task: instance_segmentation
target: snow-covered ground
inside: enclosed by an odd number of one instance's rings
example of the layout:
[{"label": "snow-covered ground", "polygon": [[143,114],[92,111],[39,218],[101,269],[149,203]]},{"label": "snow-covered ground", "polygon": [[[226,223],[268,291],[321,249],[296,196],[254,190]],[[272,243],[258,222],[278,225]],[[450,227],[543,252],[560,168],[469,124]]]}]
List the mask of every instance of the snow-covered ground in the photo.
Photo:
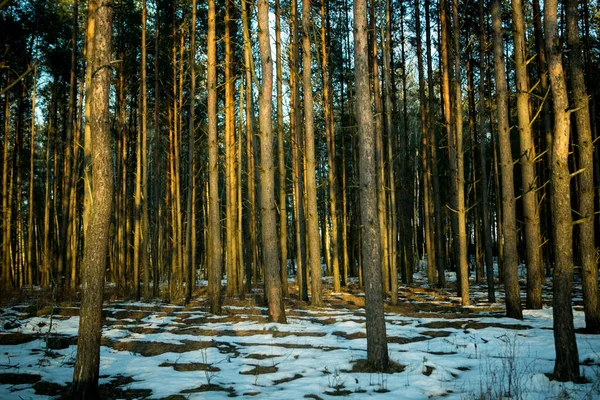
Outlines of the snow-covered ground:
[{"label": "snow-covered ground", "polygon": [[[265,309],[241,302],[224,307],[222,316],[211,316],[201,301],[186,308],[155,303],[125,302],[106,302],[101,355],[100,384],[113,383],[123,398],[203,398],[218,399],[231,397],[287,399],[316,398],[325,399],[343,395],[353,398],[404,399],[443,398],[447,399],[498,398],[548,399],[559,398],[586,399],[600,398],[600,335],[577,334],[582,374],[590,381],[586,384],[561,383],[549,380],[555,359],[551,309],[525,311],[523,321],[504,318],[501,310],[492,311],[481,304],[464,310],[444,301],[432,291],[414,292],[404,289],[401,297],[406,304],[411,303],[413,312],[403,313],[391,307],[386,314],[390,359],[401,366],[392,374],[353,372],[356,361],[366,357],[365,318],[360,295],[330,294],[328,308],[287,309],[288,324],[267,323]],[[15,306],[1,310],[0,318],[0,399],[41,399],[60,392],[62,386],[71,381],[76,351],[75,339],[79,320],[76,308],[56,308],[52,320],[49,310],[37,313],[29,307]],[[435,310],[419,311],[419,305],[437,301],[442,304]],[[575,328],[584,328],[584,312],[575,311]]]}]

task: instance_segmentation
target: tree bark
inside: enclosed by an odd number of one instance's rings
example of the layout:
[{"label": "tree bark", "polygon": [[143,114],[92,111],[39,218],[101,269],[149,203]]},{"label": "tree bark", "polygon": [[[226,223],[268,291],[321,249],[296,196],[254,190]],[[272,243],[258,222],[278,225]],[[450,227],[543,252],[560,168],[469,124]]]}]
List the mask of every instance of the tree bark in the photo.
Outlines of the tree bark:
[{"label": "tree bark", "polygon": [[384,294],[382,280],[380,232],[377,211],[377,193],[372,189],[376,183],[377,175],[376,167],[375,138],[370,91],[368,55],[369,51],[367,31],[367,8],[365,0],[354,0],[354,24],[355,88],[356,92],[355,103],[355,113],[358,126],[360,145],[360,196],[361,208],[363,273],[365,284],[365,297],[367,336],[367,361],[374,370],[381,371],[387,370],[389,362],[383,304]]},{"label": "tree bark", "polygon": [[595,244],[594,219],[594,168],[593,164],[594,150],[590,120],[589,99],[585,83],[578,25],[579,17],[577,0],[567,0],[566,8],[567,37],[569,64],[569,70],[574,102],[579,168],[581,172],[578,176],[579,190],[579,210],[580,220],[578,225],[579,233],[579,246],[581,255],[584,308],[586,321],[586,330],[593,333],[600,333],[600,306],[598,296],[598,281],[597,250]]},{"label": "tree bark", "polygon": [[100,348],[104,279],[113,195],[113,176],[111,136],[109,128],[109,115],[110,72],[111,52],[113,3],[108,0],[92,0],[89,5],[88,32],[94,43],[93,50],[88,52],[88,62],[92,65],[90,81],[91,85],[86,94],[91,97],[90,119],[88,121],[90,131],[94,132],[90,165],[93,180],[86,180],[85,185],[89,198],[93,200],[90,205],[90,220],[87,228],[82,273],[82,300],[80,308],[79,339],[73,377],[72,398],[85,398],[92,399],[98,396],[97,390],[100,358]]},{"label": "tree bark", "polygon": [[306,219],[308,244],[308,262],[310,266],[311,280],[311,305],[316,306],[322,306],[322,279],[320,245],[320,238],[318,222],[316,183],[316,170],[314,128],[314,116],[311,74],[311,50],[310,35],[312,23],[311,18],[311,0],[302,0],[302,24],[303,32],[302,37],[303,59],[304,128],[304,141],[305,147],[304,152],[306,163],[305,168],[307,215]]},{"label": "tree bark", "polygon": [[526,40],[525,35],[525,20],[523,12],[523,0],[512,0],[513,33],[514,41],[515,76],[517,91],[517,107],[518,125],[520,136],[520,158],[522,178],[522,195],[525,231],[527,279],[527,307],[531,309],[542,309],[542,300],[541,274],[542,270],[540,223],[537,190],[537,182],[535,172],[536,152],[531,127],[529,88],[527,68]]},{"label": "tree bark", "polygon": [[556,358],[553,378],[559,381],[577,381],[580,377],[578,351],[574,328],[571,301],[573,278],[573,258],[572,249],[573,241],[570,187],[570,174],[568,160],[570,132],[570,116],[567,90],[559,40],[557,14],[558,7],[557,0],[544,0],[544,9],[545,47],[548,58],[548,67],[549,79],[553,97],[554,131],[552,146],[551,180],[553,189],[552,206],[555,259],[556,263],[553,276],[553,320]]},{"label": "tree bark", "polygon": [[209,155],[209,195],[208,199],[209,215],[209,244],[210,248],[209,257],[209,294],[212,314],[221,314],[221,287],[222,253],[220,214],[218,183],[219,178],[218,161],[217,107],[216,49],[215,18],[215,0],[209,0],[208,5],[208,67],[207,74],[208,96],[208,133]]},{"label": "tree bark", "polygon": [[268,0],[258,0],[258,36],[261,62],[262,82],[259,93],[260,156],[261,166],[260,173],[261,231],[262,235],[263,259],[266,295],[268,303],[270,321],[281,323],[286,323],[285,313],[281,283],[280,267],[278,251],[276,207],[273,153],[272,123],[271,116],[272,107],[271,103],[273,88],[273,68],[271,54],[271,46],[269,34],[269,5]]},{"label": "tree bark", "polygon": [[503,251],[504,279],[506,298],[506,312],[508,317],[522,319],[522,312],[520,300],[518,277],[518,257],[517,248],[515,203],[513,173],[513,159],[511,151],[508,107],[507,100],[508,99],[503,48],[503,31],[502,26],[500,0],[492,0],[492,14],[494,58],[496,88],[499,150],[502,176],[502,230],[504,246]]}]

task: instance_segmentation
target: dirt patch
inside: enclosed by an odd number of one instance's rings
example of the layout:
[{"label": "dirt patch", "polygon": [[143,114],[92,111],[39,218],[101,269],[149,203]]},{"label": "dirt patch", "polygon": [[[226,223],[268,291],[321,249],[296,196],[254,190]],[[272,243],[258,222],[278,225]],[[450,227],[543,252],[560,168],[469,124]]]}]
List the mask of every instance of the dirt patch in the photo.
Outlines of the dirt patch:
[{"label": "dirt patch", "polygon": [[427,365],[426,365],[423,370],[423,375],[428,376],[430,376],[433,372],[435,369],[434,367]]},{"label": "dirt patch", "polygon": [[275,366],[263,366],[250,364],[250,366],[254,366],[255,367],[249,370],[240,371],[239,373],[243,375],[259,375],[263,374],[274,373],[278,371],[278,368]]},{"label": "dirt patch", "polygon": [[235,345],[240,346],[246,347],[261,346],[269,346],[285,348],[290,349],[311,349],[323,351],[343,350],[345,349],[341,347],[327,346],[315,346],[308,344],[303,344],[281,343],[242,343],[236,342]]},{"label": "dirt patch", "polygon": [[67,386],[61,385],[56,383],[44,381],[39,381],[33,385],[33,389],[35,390],[35,394],[39,395],[52,396],[57,396],[66,392]]},{"label": "dirt patch", "polygon": [[325,391],[324,394],[331,396],[348,396],[353,393],[352,391],[345,389],[341,389],[339,390],[329,391]]},{"label": "dirt patch", "polygon": [[447,337],[453,334],[451,333],[453,332],[440,330],[441,331],[430,331],[420,332],[424,335],[429,336],[433,338]]},{"label": "dirt patch", "polygon": [[221,371],[220,368],[210,365],[212,364],[200,363],[165,363],[167,362],[159,364],[159,367],[173,367],[174,370],[179,372],[200,371],[217,372]]},{"label": "dirt patch", "polygon": [[216,391],[220,391],[229,393],[229,397],[235,397],[235,391],[233,387],[223,387],[219,385],[213,384],[204,384],[196,388],[183,390],[179,393],[187,394],[188,393],[196,393]]},{"label": "dirt patch", "polygon": [[66,317],[79,316],[79,308],[75,307],[60,307],[46,306],[37,311],[37,316],[47,316],[54,315],[55,319],[58,316]]},{"label": "dirt patch", "polygon": [[33,384],[41,380],[41,376],[36,374],[20,374],[4,373],[0,373],[0,384],[20,385],[23,384]]},{"label": "dirt patch", "polygon": [[40,336],[36,334],[11,333],[10,333],[2,333],[0,336],[0,345],[18,345],[31,342],[39,338]]},{"label": "dirt patch", "polygon": [[[380,373],[372,364],[365,359],[360,359],[353,362],[352,369],[350,370],[344,370],[341,372],[371,373]],[[387,371],[382,372],[387,374],[400,373],[405,370],[405,366],[401,364],[393,362],[390,359],[389,364]]]},{"label": "dirt patch", "polygon": [[147,341],[149,342],[133,341],[118,341],[112,344],[112,349],[120,351],[128,351],[139,354],[143,356],[148,357],[159,355],[170,352],[177,353],[182,353],[214,347],[216,347],[217,343],[210,341],[190,341],[184,340],[181,344]]},{"label": "dirt patch", "polygon": [[224,336],[233,337],[245,337],[259,335],[266,335],[270,334],[275,338],[279,338],[291,336],[308,337],[321,337],[326,336],[326,333],[318,332],[299,332],[289,331],[267,330],[215,330],[196,328],[182,328],[180,329],[173,330],[169,333],[178,334],[184,334],[196,336],[201,336],[220,337]]},{"label": "dirt patch", "polygon": [[50,336],[46,341],[46,345],[48,349],[53,350],[62,350],[67,348],[72,345],[77,345],[77,337],[73,336],[66,336],[58,335],[56,336]]},{"label": "dirt patch", "polygon": [[458,321],[434,321],[426,323],[419,325],[416,327],[423,328],[440,329],[444,328],[465,329],[473,329],[478,330],[488,328],[497,328],[517,330],[523,330],[534,329],[530,326],[526,325],[512,324],[490,323],[486,323],[474,321]]},{"label": "dirt patch", "polygon": [[278,355],[269,355],[254,353],[248,355],[244,358],[250,359],[263,360],[267,359],[274,358],[278,357]]},{"label": "dirt patch", "polygon": [[340,331],[336,331],[331,334],[340,337],[342,337],[348,340],[360,339],[364,339],[367,337],[365,332],[359,332],[351,333],[351,334],[344,332]]},{"label": "dirt patch", "polygon": [[276,380],[273,381],[273,385],[278,385],[280,384],[290,382],[299,379],[303,377],[303,375],[299,374],[295,374],[294,376],[280,379]]}]

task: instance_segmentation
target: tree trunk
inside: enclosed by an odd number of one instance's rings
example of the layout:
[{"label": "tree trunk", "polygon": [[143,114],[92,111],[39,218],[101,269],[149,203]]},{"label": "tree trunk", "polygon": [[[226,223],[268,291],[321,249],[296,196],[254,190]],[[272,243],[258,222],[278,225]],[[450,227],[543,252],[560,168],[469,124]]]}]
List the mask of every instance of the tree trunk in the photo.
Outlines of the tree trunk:
[{"label": "tree trunk", "polygon": [[216,49],[215,20],[215,0],[209,0],[208,5],[208,65],[207,74],[208,96],[208,134],[209,156],[209,194],[208,198],[209,216],[209,244],[210,248],[209,257],[209,293],[211,314],[221,314],[221,283],[222,255],[221,230],[218,182],[219,178],[218,161],[217,105]]},{"label": "tree trunk", "polygon": [[570,116],[567,91],[559,41],[557,16],[558,0],[544,0],[544,9],[545,47],[548,58],[548,67],[549,79],[553,97],[554,131],[552,146],[551,180],[553,189],[552,205],[555,263],[553,279],[553,320],[556,358],[553,378],[560,381],[576,381],[580,379],[578,350],[574,328],[571,301],[573,279],[572,228],[570,185],[570,174],[568,162],[570,129]]},{"label": "tree trunk", "polygon": [[522,319],[518,278],[518,257],[517,248],[515,204],[513,173],[513,160],[511,150],[507,99],[508,99],[503,48],[501,12],[500,0],[492,0],[492,10],[495,77],[496,81],[499,149],[502,175],[502,210],[503,253],[504,279],[506,298],[506,312],[508,317]]},{"label": "tree trunk", "polygon": [[321,1],[321,6],[321,71],[323,78],[323,96],[325,120],[325,131],[327,143],[328,169],[329,199],[329,203],[331,218],[331,254],[333,274],[333,290],[338,293],[341,289],[340,278],[340,239],[338,224],[339,220],[338,209],[338,182],[336,178],[335,145],[335,135],[332,85],[331,81],[329,51],[329,43],[327,39],[326,22],[326,12],[325,1]]},{"label": "tree trunk", "polygon": [[94,41],[93,51],[88,51],[88,59],[92,67],[91,85],[86,94],[91,97],[91,106],[89,123],[90,131],[94,132],[91,157],[92,181],[86,180],[84,185],[89,197],[94,199],[90,206],[90,219],[86,234],[84,257],[82,268],[82,300],[80,308],[80,319],[78,337],[86,339],[79,340],[73,376],[71,398],[97,398],[98,394],[97,388],[100,362],[100,348],[104,278],[111,214],[113,191],[113,176],[111,135],[109,128],[109,99],[111,71],[106,67],[111,61],[112,17],[113,7],[112,3],[104,0],[92,0],[89,5],[88,32],[90,39]]},{"label": "tree trunk", "polygon": [[437,164],[437,144],[435,128],[435,117],[434,106],[435,102],[434,85],[431,50],[432,45],[430,19],[430,0],[425,0],[426,24],[427,60],[427,67],[429,103],[429,120],[428,120],[430,136],[431,166],[433,188],[435,223],[435,240],[437,275],[437,282],[439,287],[444,287],[446,283],[445,280],[445,271],[444,238],[442,226],[441,193]]},{"label": "tree trunk", "polygon": [[287,210],[287,185],[285,159],[284,141],[283,98],[283,72],[281,52],[281,19],[280,0],[275,0],[276,28],[276,74],[277,78],[276,82],[277,98],[277,130],[278,152],[279,201],[279,243],[281,259],[280,258],[280,266],[283,296],[288,296],[288,287],[287,282],[288,278],[287,263],[287,221],[288,217]]},{"label": "tree trunk", "polygon": [[187,227],[186,242],[187,256],[186,299],[186,303],[190,302],[195,285],[194,272],[196,266],[196,216],[195,212],[196,208],[196,182],[195,178],[196,174],[195,161],[195,109],[196,87],[196,24],[197,4],[196,0],[192,0],[191,36],[190,43],[190,103],[188,155],[189,170],[188,185],[187,214]]},{"label": "tree trunk", "polygon": [[579,224],[579,243],[581,255],[584,308],[586,320],[586,330],[595,333],[600,333],[600,306],[598,298],[598,279],[597,250],[595,244],[594,219],[594,195],[593,142],[590,121],[589,99],[585,84],[581,46],[578,28],[579,17],[577,0],[567,0],[566,9],[568,54],[569,58],[569,71],[574,101],[579,168],[581,172],[578,177],[579,189],[579,214],[581,219]]},{"label": "tree trunk", "polygon": [[259,93],[260,156],[261,163],[260,174],[261,228],[262,238],[264,274],[270,321],[281,323],[286,323],[285,313],[281,283],[280,267],[278,251],[276,212],[276,202],[274,190],[275,186],[274,174],[272,129],[271,110],[271,103],[273,88],[273,68],[271,54],[271,46],[269,34],[269,5],[268,0],[258,0],[258,36],[261,62],[262,82]]},{"label": "tree trunk", "polygon": [[488,292],[488,302],[493,303],[496,301],[495,294],[492,239],[492,227],[490,221],[490,212],[488,187],[489,183],[487,166],[488,164],[486,154],[486,141],[487,133],[485,123],[486,118],[485,99],[485,76],[486,28],[484,17],[484,0],[479,0],[479,22],[481,31],[479,41],[479,107],[478,111],[479,115],[479,152],[481,176],[481,209],[483,226],[484,254]]},{"label": "tree trunk", "polygon": [[541,238],[536,176],[535,171],[536,152],[531,127],[529,91],[525,30],[525,21],[523,13],[523,0],[512,0],[513,33],[514,41],[515,75],[517,91],[517,107],[518,125],[520,136],[520,158],[522,178],[522,193],[526,249],[527,285],[527,307],[531,309],[542,309],[542,298],[541,275],[542,270],[541,247],[542,243]]},{"label": "tree trunk", "polygon": [[355,110],[356,120],[358,125],[360,145],[360,192],[362,232],[361,236],[365,286],[365,297],[367,336],[367,361],[374,370],[379,371],[387,370],[389,362],[383,304],[384,293],[382,284],[381,251],[379,224],[377,213],[377,192],[372,190],[377,180],[375,145],[375,136],[371,106],[368,57],[369,53],[367,30],[367,9],[365,0],[354,0],[354,23],[355,87],[356,91]]},{"label": "tree trunk", "polygon": [[34,174],[35,142],[35,113],[37,89],[37,65],[34,65],[33,70],[33,92],[32,97],[31,120],[30,145],[29,187],[28,207],[28,229],[27,242],[28,246],[27,251],[27,280],[29,287],[29,294],[33,295],[34,273],[34,269],[37,266],[35,260],[34,249],[35,245],[34,236]]},{"label": "tree trunk", "polygon": [[305,174],[306,186],[307,214],[308,262],[310,266],[311,280],[311,305],[316,306],[322,306],[322,290],[320,246],[320,238],[318,222],[316,182],[316,166],[314,142],[314,114],[311,75],[311,50],[310,35],[312,23],[311,18],[311,0],[302,0],[302,24],[303,32],[302,37],[303,59],[304,126],[304,140],[305,146],[304,153],[306,161],[306,170]]}]

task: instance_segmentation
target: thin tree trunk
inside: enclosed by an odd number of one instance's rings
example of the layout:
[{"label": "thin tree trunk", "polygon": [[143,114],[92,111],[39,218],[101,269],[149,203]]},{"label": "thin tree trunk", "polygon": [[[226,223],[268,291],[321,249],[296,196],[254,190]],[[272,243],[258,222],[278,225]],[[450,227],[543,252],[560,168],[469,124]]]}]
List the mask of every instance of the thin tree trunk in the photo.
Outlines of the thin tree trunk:
[{"label": "thin tree trunk", "polygon": [[445,278],[445,271],[444,238],[442,226],[441,193],[437,163],[437,144],[435,128],[435,117],[434,106],[435,102],[434,85],[431,50],[432,44],[431,35],[430,0],[425,0],[426,24],[427,60],[427,67],[429,103],[429,120],[428,120],[430,136],[431,166],[433,188],[435,223],[435,240],[437,275],[437,280],[438,286],[442,288],[446,285]]},{"label": "thin tree trunk", "polygon": [[310,41],[311,21],[311,0],[302,0],[302,25],[303,31],[302,38],[303,60],[304,125],[304,154],[306,161],[306,171],[305,175],[306,185],[307,214],[308,260],[311,276],[311,305],[316,306],[322,306],[322,290],[320,246],[320,238],[318,222],[316,182],[316,170],[314,128],[314,116],[311,74],[311,45]]},{"label": "thin tree trunk", "polygon": [[305,254],[306,250],[306,242],[304,212],[304,185],[303,160],[299,150],[302,142],[302,132],[300,120],[298,81],[299,83],[298,68],[298,33],[297,0],[291,0],[290,24],[291,36],[289,63],[290,63],[290,133],[292,140],[292,171],[294,187],[295,232],[296,240],[296,277],[299,294],[299,298],[303,301],[308,301],[308,292],[305,272],[307,267]]},{"label": "thin tree trunk", "polygon": [[323,78],[323,97],[325,120],[325,132],[327,143],[328,169],[329,199],[329,203],[331,218],[331,254],[333,274],[333,291],[338,292],[341,290],[339,256],[340,250],[338,220],[339,222],[338,207],[338,183],[336,179],[335,146],[335,133],[332,94],[332,87],[330,74],[329,51],[326,28],[326,14],[325,1],[322,1],[320,6],[321,14],[321,70]]},{"label": "thin tree trunk", "polygon": [[486,150],[486,130],[485,121],[486,117],[485,104],[485,71],[486,27],[484,17],[484,4],[485,0],[479,0],[479,22],[481,31],[479,41],[479,105],[478,109],[479,117],[479,151],[481,178],[481,209],[483,226],[484,252],[484,256],[486,267],[486,274],[488,290],[488,300],[491,304],[495,302],[494,272],[493,266],[492,229],[490,222],[489,194],[488,189],[489,181],[488,176]]},{"label": "thin tree trunk", "polygon": [[276,30],[276,74],[277,78],[276,82],[277,98],[277,131],[278,153],[279,200],[279,244],[281,257],[280,272],[281,270],[282,292],[285,297],[288,293],[288,287],[287,282],[288,278],[287,265],[287,221],[288,217],[287,212],[286,173],[284,143],[284,135],[283,131],[284,127],[283,114],[283,73],[281,51],[281,19],[280,0],[275,0]]},{"label": "thin tree trunk", "polygon": [[379,222],[377,214],[377,194],[372,188],[377,178],[377,167],[375,149],[375,136],[371,106],[368,57],[369,59],[368,30],[366,0],[354,0],[354,28],[355,84],[356,92],[355,113],[358,126],[360,142],[360,192],[362,233],[361,238],[365,285],[365,297],[367,336],[367,361],[375,371],[384,371],[388,369],[389,362],[383,304],[384,292],[382,283],[381,250]]},{"label": "thin tree trunk", "polygon": [[[469,276],[467,248],[466,215],[467,211],[465,205],[465,191],[463,137],[463,121],[461,83],[460,73],[461,69],[460,58],[460,48],[459,31],[460,25],[458,17],[458,0],[453,0],[453,5],[452,9],[453,19],[452,23],[454,38],[454,67],[455,71],[454,86],[454,130],[453,141],[450,141],[451,160],[452,158],[452,151],[455,150],[456,164],[456,207],[455,211],[457,215],[456,250],[456,259],[460,282],[459,287],[463,305],[470,305],[469,292]],[[454,164],[452,164],[450,169],[454,169]]]},{"label": "thin tree trunk", "polygon": [[195,285],[195,281],[193,272],[196,266],[196,218],[195,214],[196,206],[196,189],[195,178],[196,174],[195,161],[195,109],[196,87],[196,24],[197,4],[196,0],[192,0],[191,36],[190,43],[190,102],[188,156],[189,172],[187,208],[187,219],[186,248],[187,252],[186,285],[186,303],[190,302]]},{"label": "thin tree trunk", "polygon": [[[34,248],[34,179],[35,137],[35,113],[37,90],[37,65],[34,65],[33,70],[33,92],[32,97],[31,120],[30,145],[29,188],[28,207],[28,212],[27,259],[27,280],[29,287],[29,294],[33,295],[34,274],[33,272],[37,265],[35,261]],[[5,138],[9,138],[7,134]]]},{"label": "thin tree trunk", "polygon": [[222,259],[221,226],[219,215],[218,168],[218,145],[217,122],[217,90],[216,67],[215,0],[208,0],[208,65],[207,74],[208,96],[208,133],[209,155],[209,194],[208,198],[209,216],[209,244],[210,248],[209,259],[209,294],[212,314],[221,314],[221,277]]},{"label": "thin tree trunk", "polygon": [[392,98],[394,91],[392,84],[393,73],[391,65],[392,45],[392,21],[391,0],[386,0],[385,5],[385,31],[381,36],[384,37],[382,49],[383,51],[383,63],[385,103],[385,125],[387,141],[387,147],[389,178],[389,205],[391,209],[390,219],[388,225],[389,259],[389,264],[391,288],[391,304],[396,305],[398,301],[398,281],[397,274],[398,246],[397,239],[398,235],[397,224],[396,183],[396,163],[393,161],[397,154],[397,146],[392,144],[397,142],[397,134],[394,123],[394,108]]},{"label": "thin tree trunk", "polygon": [[508,317],[523,319],[520,298],[518,276],[518,262],[514,187],[513,176],[513,158],[511,153],[508,106],[508,99],[503,49],[502,28],[500,0],[492,0],[492,15],[494,38],[494,66],[496,82],[498,123],[498,132],[502,177],[502,229],[504,246],[503,251],[504,279],[506,298],[506,312]]},{"label": "thin tree trunk", "polygon": [[428,167],[430,156],[430,146],[429,142],[430,138],[427,113],[428,113],[425,95],[425,88],[423,58],[421,38],[420,4],[419,0],[414,0],[415,20],[415,30],[417,41],[417,62],[419,85],[420,118],[421,130],[422,152],[423,195],[424,201],[425,237],[427,260],[427,270],[428,282],[431,286],[436,280],[435,246],[432,233],[433,225],[429,213],[431,209],[431,197],[429,167]]},{"label": "thin tree trunk", "polygon": [[535,166],[536,155],[531,126],[528,73],[527,72],[527,62],[525,30],[525,20],[523,12],[523,0],[512,0],[513,33],[514,41],[515,76],[517,91],[517,107],[518,125],[520,136],[520,158],[522,178],[522,192],[526,249],[527,283],[527,307],[531,309],[542,309],[542,298],[541,273],[542,269],[540,224]]},{"label": "thin tree trunk", "polygon": [[567,42],[569,49],[569,72],[574,100],[579,168],[581,172],[578,177],[579,189],[579,213],[580,217],[579,230],[579,244],[581,253],[583,294],[587,330],[594,333],[600,333],[600,306],[598,298],[598,281],[597,250],[595,244],[594,219],[594,197],[593,142],[590,121],[589,99],[585,84],[581,51],[581,45],[578,28],[579,17],[577,0],[567,0],[566,9],[567,31]]}]

